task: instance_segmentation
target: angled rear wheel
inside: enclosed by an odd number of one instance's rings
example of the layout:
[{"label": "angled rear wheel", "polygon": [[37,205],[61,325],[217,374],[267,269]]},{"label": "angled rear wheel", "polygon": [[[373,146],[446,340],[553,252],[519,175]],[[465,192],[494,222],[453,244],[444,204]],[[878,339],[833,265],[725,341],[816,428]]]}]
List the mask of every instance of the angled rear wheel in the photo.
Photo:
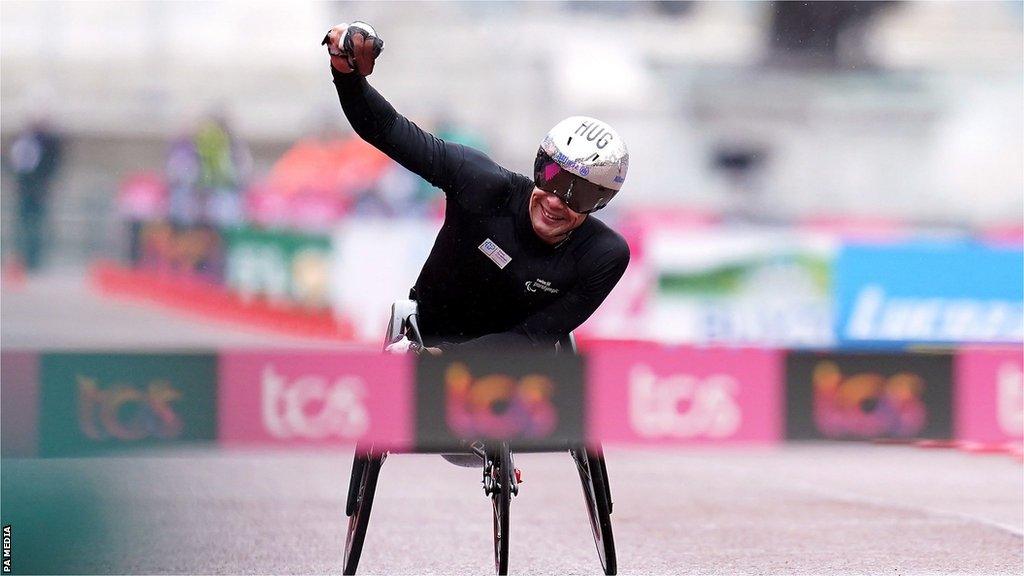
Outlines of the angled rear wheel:
[{"label": "angled rear wheel", "polygon": [[582,486],[587,510],[598,555],[605,574],[612,575],[617,574],[617,563],[610,517],[612,505],[603,453],[600,449],[591,450],[581,447],[570,450],[576,463]]},{"label": "angled rear wheel", "polygon": [[357,569],[366,534],[380,469],[386,454],[382,453],[376,454],[371,450],[363,451],[357,447],[346,510],[349,520],[345,546],[343,575],[354,575]]}]

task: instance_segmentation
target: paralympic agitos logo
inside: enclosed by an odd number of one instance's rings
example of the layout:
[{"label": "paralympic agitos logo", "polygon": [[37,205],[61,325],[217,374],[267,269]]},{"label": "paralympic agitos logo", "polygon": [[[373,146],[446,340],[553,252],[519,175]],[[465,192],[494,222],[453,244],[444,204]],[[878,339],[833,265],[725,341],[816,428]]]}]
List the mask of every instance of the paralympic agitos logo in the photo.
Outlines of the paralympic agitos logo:
[{"label": "paralympic agitos logo", "polygon": [[142,388],[120,383],[102,389],[95,378],[78,375],[77,379],[78,385],[78,414],[81,431],[89,438],[95,440],[113,439],[131,441],[153,438],[171,439],[179,437],[185,428],[173,405],[182,399],[183,393],[166,381],[154,380]]},{"label": "paralympic agitos logo", "polygon": [[446,418],[448,426],[453,433],[464,438],[544,438],[554,431],[558,422],[557,412],[552,402],[554,384],[548,376],[537,374],[530,374],[517,378],[501,373],[494,373],[475,378],[463,362],[455,362],[445,369]]}]

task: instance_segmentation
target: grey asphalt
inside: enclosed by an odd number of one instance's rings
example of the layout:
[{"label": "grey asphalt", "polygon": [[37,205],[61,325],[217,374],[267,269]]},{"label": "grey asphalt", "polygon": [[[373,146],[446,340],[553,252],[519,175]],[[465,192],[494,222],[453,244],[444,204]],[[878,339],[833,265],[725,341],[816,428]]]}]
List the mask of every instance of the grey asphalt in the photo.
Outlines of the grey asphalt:
[{"label": "grey asphalt", "polygon": [[[1024,568],[1023,466],[1011,457],[897,446],[806,444],[781,447],[656,451],[609,448],[607,456],[615,508],[612,516],[621,574],[1020,574]],[[4,507],[23,499],[50,504],[32,512],[35,518],[53,518],[51,526],[27,526],[15,520],[15,551],[35,548],[24,540],[40,534],[71,556],[61,559],[62,571],[92,573],[213,574],[273,574],[340,573],[345,532],[344,497],[351,459],[350,452],[223,451],[210,448],[141,457],[4,461]],[[480,488],[478,470],[455,467],[432,455],[395,454],[384,463],[360,570],[361,574],[492,574],[490,507]],[[600,574],[574,465],[566,454],[526,454],[516,458],[525,480],[512,504],[510,574]],[[96,527],[81,537],[83,525]]]}]

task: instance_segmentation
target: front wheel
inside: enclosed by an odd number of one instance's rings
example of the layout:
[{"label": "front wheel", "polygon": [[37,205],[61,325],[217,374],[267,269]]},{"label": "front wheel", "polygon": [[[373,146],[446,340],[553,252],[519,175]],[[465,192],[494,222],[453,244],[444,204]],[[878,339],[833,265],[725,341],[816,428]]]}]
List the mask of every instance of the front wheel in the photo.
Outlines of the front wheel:
[{"label": "front wheel", "polygon": [[507,442],[502,442],[491,458],[491,472],[492,490],[490,495],[492,503],[493,517],[493,536],[495,567],[497,575],[506,575],[508,571],[509,545],[509,512],[512,493],[513,473],[510,450]]},{"label": "front wheel", "polygon": [[581,447],[572,451],[581,481],[587,510],[597,551],[605,574],[612,575],[617,574],[617,564],[610,517],[611,511],[611,500],[603,454],[600,450],[588,450]]},{"label": "front wheel", "polygon": [[357,568],[366,534],[378,478],[385,454],[374,454],[373,451],[363,454],[357,451],[350,488],[350,500],[346,508],[349,519],[345,546],[343,575],[355,575]]}]

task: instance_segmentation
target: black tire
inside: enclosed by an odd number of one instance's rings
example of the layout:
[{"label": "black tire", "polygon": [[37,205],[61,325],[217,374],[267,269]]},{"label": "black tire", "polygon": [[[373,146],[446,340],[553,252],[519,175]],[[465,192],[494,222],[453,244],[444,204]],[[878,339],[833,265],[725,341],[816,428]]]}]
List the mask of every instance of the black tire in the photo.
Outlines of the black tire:
[{"label": "black tire", "polygon": [[581,481],[587,510],[598,555],[605,574],[612,575],[617,574],[617,563],[610,517],[611,509],[610,491],[608,486],[603,454],[599,450],[595,451],[580,448],[573,451]]},{"label": "black tire", "polygon": [[368,460],[367,457],[369,450],[357,444],[354,455],[346,502],[346,516],[352,516],[357,502],[357,498],[365,466]]},{"label": "black tire", "polygon": [[[353,502],[352,512],[349,516],[348,528],[346,537],[343,575],[355,575],[365,539],[378,478],[384,455],[369,453],[364,459]],[[360,453],[357,452],[356,460],[360,460]]]},{"label": "black tire", "polygon": [[508,444],[503,442],[492,456],[493,460],[492,475],[494,479],[495,490],[491,495],[493,515],[493,533],[495,568],[497,575],[502,576],[508,574],[509,542],[509,514],[513,476],[510,451]]}]

